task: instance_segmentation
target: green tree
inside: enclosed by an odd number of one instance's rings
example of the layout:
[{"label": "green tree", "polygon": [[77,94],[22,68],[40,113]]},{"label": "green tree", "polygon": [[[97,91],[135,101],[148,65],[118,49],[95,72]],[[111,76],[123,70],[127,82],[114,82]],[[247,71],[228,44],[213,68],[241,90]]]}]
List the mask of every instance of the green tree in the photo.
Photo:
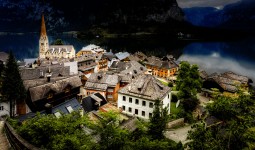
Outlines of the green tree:
[{"label": "green tree", "polygon": [[183,101],[188,101],[187,103],[183,103],[184,106],[185,104],[184,108],[188,108],[191,110],[185,110],[188,111],[194,111],[192,110],[196,107],[192,107],[186,106],[186,104],[188,105],[192,104],[192,106],[199,104],[199,102],[196,97],[197,92],[200,90],[201,90],[202,85],[202,81],[199,74],[198,67],[197,65],[191,65],[187,62],[183,61],[185,62],[181,62],[179,73],[177,77],[176,86],[177,90],[179,90],[177,97]]},{"label": "green tree", "polygon": [[4,69],[3,76],[2,91],[3,99],[4,101],[8,101],[10,104],[10,116],[13,117],[15,112],[14,108],[17,103],[23,103],[26,97],[26,91],[24,87],[18,67],[17,63],[14,56],[12,52],[10,52],[9,55],[6,66]]},{"label": "green tree", "polygon": [[47,115],[41,115],[38,113],[36,117],[26,120],[18,129],[19,134],[25,139],[35,146],[51,150],[61,150],[70,149],[74,150],[85,149],[91,149],[96,148],[95,143],[91,141],[91,136],[86,134],[83,130],[82,126],[89,126],[89,122],[87,117],[81,117],[79,112],[73,112],[67,115],[63,115],[59,118],[56,118],[53,114]]},{"label": "green tree", "polygon": [[64,43],[61,39],[57,39],[51,44],[56,45],[64,45]]},{"label": "green tree", "polygon": [[170,117],[168,113],[168,108],[163,108],[162,103],[161,104],[160,100],[156,100],[154,104],[154,108],[152,116],[150,119],[149,127],[148,132],[148,133],[152,138],[153,139],[162,139],[164,138],[164,134],[163,134],[166,128],[166,125],[169,120]]},{"label": "green tree", "polygon": [[249,97],[251,96],[245,95],[240,95],[239,97],[235,98],[220,96],[216,97],[213,103],[208,105],[207,109],[209,110],[210,114],[215,116],[223,120],[223,124],[209,128],[205,128],[205,126],[198,125],[193,128],[195,129],[191,131],[188,136],[191,141],[187,145],[192,149],[225,149],[229,150],[234,149],[243,149],[247,148],[254,149],[255,141],[255,136],[254,131],[255,125],[254,120],[255,104],[254,100]]},{"label": "green tree", "polygon": [[96,128],[95,129],[97,134],[100,135],[100,140],[99,145],[100,143],[100,149],[116,149],[116,150],[120,149],[124,149],[124,148],[127,144],[129,142],[130,134],[127,130],[123,129],[122,130],[119,126],[120,117],[118,113],[111,111],[110,112],[104,113],[100,113],[101,117],[102,117],[95,125]]}]

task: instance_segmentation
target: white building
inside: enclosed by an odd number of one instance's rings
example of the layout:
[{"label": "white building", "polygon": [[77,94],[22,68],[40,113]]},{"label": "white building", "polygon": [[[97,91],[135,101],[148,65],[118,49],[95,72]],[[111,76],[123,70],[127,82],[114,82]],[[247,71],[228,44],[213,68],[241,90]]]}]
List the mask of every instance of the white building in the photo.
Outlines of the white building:
[{"label": "white building", "polygon": [[122,108],[123,112],[129,115],[136,115],[136,116],[141,118],[148,119],[152,116],[154,104],[157,99],[158,99],[162,102],[163,106],[168,108],[170,114],[171,91],[170,88],[164,85],[154,77],[150,75],[140,75],[129,84],[120,90],[118,92],[118,108]]},{"label": "white building", "polygon": [[64,66],[69,66],[70,68],[70,75],[77,75],[78,73],[78,62],[76,61],[72,62],[66,62],[65,61]]},{"label": "white building", "polygon": [[10,111],[10,106],[9,102],[0,102],[0,116],[8,115],[9,117]]}]

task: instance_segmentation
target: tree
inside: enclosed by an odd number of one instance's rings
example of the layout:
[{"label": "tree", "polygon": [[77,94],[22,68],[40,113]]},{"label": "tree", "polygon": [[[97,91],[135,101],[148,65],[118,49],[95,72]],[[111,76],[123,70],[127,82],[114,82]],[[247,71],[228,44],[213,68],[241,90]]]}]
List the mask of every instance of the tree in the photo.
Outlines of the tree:
[{"label": "tree", "polygon": [[29,119],[18,128],[18,132],[21,136],[32,144],[36,146],[44,149],[55,150],[61,150],[70,149],[74,150],[85,149],[95,149],[96,147],[95,143],[91,140],[91,136],[86,134],[82,127],[89,125],[89,122],[87,116],[81,117],[79,112],[73,112],[67,115],[62,114],[61,118],[56,118],[53,114],[47,115],[40,115],[39,113],[33,118]]},{"label": "tree", "polygon": [[[197,65],[191,65],[187,62],[183,61],[185,62],[181,62],[179,73],[177,77],[176,86],[177,90],[179,90],[177,97],[183,101],[184,101],[188,100],[189,102],[182,104],[184,105],[194,103],[191,105],[195,105],[199,104],[199,102],[196,97],[197,92],[200,90],[201,90],[202,85],[202,81],[199,74],[198,67]],[[193,110],[195,107],[184,106],[184,108],[192,108],[189,110],[185,110],[188,111],[193,111]]]},{"label": "tree", "polygon": [[154,108],[152,116],[150,119],[148,134],[153,138],[151,139],[163,139],[164,137],[163,133],[164,133],[166,126],[166,125],[169,120],[168,108],[163,108],[162,103],[161,104],[160,100],[156,100],[154,104]]},{"label": "tree", "polygon": [[223,120],[223,124],[214,127],[206,128],[202,125],[196,125],[192,131],[190,132],[188,136],[192,141],[188,143],[189,149],[230,149],[228,150],[235,149],[246,149],[244,148],[254,149],[255,141],[255,125],[254,121],[255,103],[253,99],[250,96],[241,94],[239,97],[231,98],[232,97],[217,96],[213,103],[208,105],[207,109],[208,109],[210,114],[215,116],[220,119]]},{"label": "tree", "polygon": [[61,39],[57,39],[51,44],[56,45],[64,45],[64,43]]},{"label": "tree", "polygon": [[130,134],[127,130],[123,129],[122,130],[119,126],[120,117],[118,113],[111,111],[106,113],[101,113],[99,114],[103,117],[95,125],[96,128],[95,129],[97,134],[100,135],[100,140],[99,145],[100,143],[100,149],[123,149],[127,144],[129,142]]},{"label": "tree", "polygon": [[4,69],[3,75],[2,92],[4,101],[8,101],[10,104],[10,116],[13,117],[15,112],[14,109],[16,104],[24,102],[24,101],[26,97],[26,91],[24,87],[18,67],[17,63],[14,56],[12,52],[10,52],[7,62],[6,66]]}]

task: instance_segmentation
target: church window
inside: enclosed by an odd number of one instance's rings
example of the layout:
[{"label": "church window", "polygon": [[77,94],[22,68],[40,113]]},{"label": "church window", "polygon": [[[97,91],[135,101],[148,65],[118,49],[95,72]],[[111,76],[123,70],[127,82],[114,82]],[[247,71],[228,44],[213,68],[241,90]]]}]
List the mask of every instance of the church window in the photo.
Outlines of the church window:
[{"label": "church window", "polygon": [[43,44],[45,43],[41,43],[41,46],[45,45]]}]

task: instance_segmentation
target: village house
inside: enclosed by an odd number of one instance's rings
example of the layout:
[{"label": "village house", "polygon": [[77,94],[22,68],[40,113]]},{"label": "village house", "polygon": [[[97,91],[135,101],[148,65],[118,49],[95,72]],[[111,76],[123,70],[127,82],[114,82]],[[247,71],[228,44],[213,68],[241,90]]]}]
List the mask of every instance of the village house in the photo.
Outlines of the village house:
[{"label": "village house", "polygon": [[115,54],[118,60],[125,62],[126,62],[130,61],[128,57],[131,55],[127,52],[119,52]]},{"label": "village house", "polygon": [[50,45],[49,42],[47,34],[45,22],[44,17],[44,15],[42,15],[41,30],[39,42],[39,59],[45,59],[62,58],[69,58],[67,59],[74,58],[75,56],[75,50],[73,46],[71,45]]},{"label": "village house", "polygon": [[84,87],[85,91],[86,91],[85,95],[88,96],[89,96],[94,93],[98,93],[97,92],[104,96],[107,100],[107,101],[116,102],[118,97],[118,95],[117,91],[118,91],[120,87],[119,78],[117,75],[112,75],[100,73],[92,73],[88,79]]},{"label": "village house", "polygon": [[102,54],[97,54],[95,60],[97,64],[97,72],[99,72],[103,71],[104,72],[108,70],[108,58],[104,56],[106,55]]},{"label": "village house", "polygon": [[117,61],[117,59],[116,55],[113,54],[111,50],[109,51],[111,52],[104,53],[102,57],[107,59],[108,61],[108,69],[114,61]]},{"label": "village house", "polygon": [[166,60],[164,61],[157,57],[153,56],[151,57],[149,57],[144,60],[144,65],[145,63],[146,67],[151,74],[157,77],[159,77],[169,79],[178,71],[178,67],[180,67],[172,60]]},{"label": "village house", "polygon": [[53,78],[51,77],[51,73],[47,73],[46,78],[43,78],[35,80],[26,80],[24,81],[24,85],[28,92],[27,91],[27,96],[26,103],[29,107],[32,112],[46,110],[46,104],[50,104],[53,107],[58,105],[70,99],[78,97],[77,96],[80,92],[80,88],[82,84],[80,79],[78,76],[62,77],[57,77]]},{"label": "village house", "polygon": [[249,87],[249,84],[252,83],[252,80],[247,77],[233,73],[234,72],[226,72],[221,74],[215,73],[211,74],[203,83],[203,88],[206,89],[210,90],[213,88],[220,89],[218,90],[224,94],[233,94],[239,91],[240,90],[248,91]]},{"label": "village house", "polygon": [[119,108],[125,113],[129,115],[134,115],[141,118],[148,119],[152,116],[154,104],[157,99],[163,104],[163,107],[167,107],[169,109],[169,113],[170,113],[171,91],[170,87],[165,86],[158,80],[153,76],[149,75],[141,75],[136,78],[129,84],[123,88],[118,91],[118,108]]},{"label": "village house", "polygon": [[87,46],[82,48],[76,55],[76,57],[80,57],[84,55],[100,54],[102,54],[106,52],[107,51],[103,49],[99,46],[92,44],[91,44]]},{"label": "village house", "polygon": [[79,71],[86,75],[86,74],[90,74],[96,72],[97,68],[97,63],[95,61],[95,56],[93,55],[86,55],[79,57],[75,58],[76,61],[78,61],[78,71]]},{"label": "village house", "polygon": [[[66,101],[58,105],[54,106],[54,107],[49,104],[46,105],[48,105],[46,109],[42,111],[40,111],[40,114],[52,114],[56,117],[58,118],[63,114],[69,114],[73,112],[74,111],[80,111],[81,115],[83,115],[84,111],[81,105],[77,99],[76,98],[72,98],[72,99]],[[18,117],[19,122],[23,122],[30,118],[32,118],[36,116],[36,112],[29,112],[28,114],[22,115]]]},{"label": "village house", "polygon": [[114,61],[109,69],[108,74],[117,74],[119,76],[120,80],[120,87],[124,87],[125,86],[129,83],[137,76],[141,74],[143,74],[147,71],[146,67],[145,67],[136,61],[123,62],[119,61]]},{"label": "village house", "polygon": [[104,96],[103,96],[99,93],[93,93],[95,94],[91,94],[91,95],[86,97],[83,99],[82,100],[82,107],[83,107],[85,112],[95,111],[99,110],[99,108],[107,103],[107,101]]}]

